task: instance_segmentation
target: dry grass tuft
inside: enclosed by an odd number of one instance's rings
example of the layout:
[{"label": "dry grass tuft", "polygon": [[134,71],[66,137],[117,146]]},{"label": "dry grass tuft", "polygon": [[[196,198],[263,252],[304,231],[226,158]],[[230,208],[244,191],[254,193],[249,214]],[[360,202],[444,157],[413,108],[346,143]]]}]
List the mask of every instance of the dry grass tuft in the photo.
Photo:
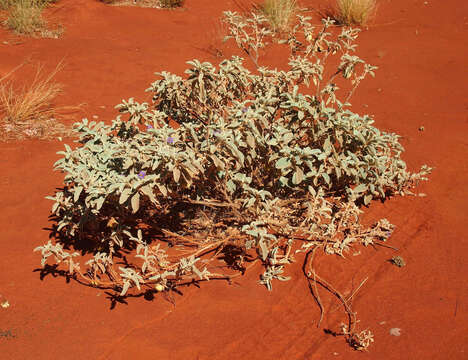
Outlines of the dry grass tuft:
[{"label": "dry grass tuft", "polygon": [[376,9],[376,0],[336,0],[336,5],[328,8],[321,13],[325,17],[329,17],[335,20],[338,25],[365,25],[375,13]]},{"label": "dry grass tuft", "polygon": [[4,140],[15,140],[27,138],[32,138],[49,139],[59,135],[68,136],[72,133],[64,127],[66,126],[56,122],[56,116],[63,112],[77,109],[77,107],[62,107],[58,108],[54,106],[54,101],[58,95],[62,92],[62,86],[52,81],[54,77],[61,68],[60,63],[55,70],[47,76],[43,76],[42,67],[38,67],[34,78],[32,82],[29,86],[17,86],[14,81],[9,78],[20,66],[0,79],[0,137]]},{"label": "dry grass tuft", "polygon": [[296,0],[265,0],[264,3],[259,6],[260,11],[266,16],[269,21],[271,25],[273,30],[279,32],[286,32],[290,27],[293,20],[294,15],[298,12],[298,8]]},{"label": "dry grass tuft", "polygon": [[56,35],[54,31],[45,30],[46,23],[42,16],[42,10],[51,3],[57,2],[54,0],[0,0],[0,9],[7,10],[8,16],[4,24],[10,29],[19,34],[29,35],[33,35],[38,33],[42,35],[45,31],[45,37],[59,37],[55,36],[64,31],[58,31]]},{"label": "dry grass tuft", "polygon": [[10,7],[15,3],[15,0],[0,0],[0,10],[6,10]]},{"label": "dry grass tuft", "polygon": [[45,26],[45,22],[41,15],[43,8],[42,6],[38,6],[33,0],[20,0],[8,7],[8,17],[5,23],[7,27],[19,34],[31,35],[37,32]]}]

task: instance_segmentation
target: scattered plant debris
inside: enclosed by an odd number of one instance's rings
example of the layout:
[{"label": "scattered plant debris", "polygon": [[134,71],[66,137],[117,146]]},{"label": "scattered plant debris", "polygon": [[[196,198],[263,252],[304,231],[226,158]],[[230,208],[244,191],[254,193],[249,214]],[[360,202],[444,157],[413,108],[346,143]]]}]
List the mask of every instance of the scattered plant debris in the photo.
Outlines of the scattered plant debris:
[{"label": "scattered plant debris", "polygon": [[12,330],[8,329],[9,330],[0,330],[0,338],[2,338],[2,337],[7,339],[16,338],[17,336]]},{"label": "scattered plant debris", "polygon": [[395,256],[391,258],[390,262],[396,266],[401,267],[407,266],[406,265],[406,263],[404,259],[400,256]]},{"label": "scattered plant debris", "polygon": [[150,8],[173,8],[182,7],[185,1],[183,0],[100,0],[101,2],[112,5],[123,6],[134,6]]}]

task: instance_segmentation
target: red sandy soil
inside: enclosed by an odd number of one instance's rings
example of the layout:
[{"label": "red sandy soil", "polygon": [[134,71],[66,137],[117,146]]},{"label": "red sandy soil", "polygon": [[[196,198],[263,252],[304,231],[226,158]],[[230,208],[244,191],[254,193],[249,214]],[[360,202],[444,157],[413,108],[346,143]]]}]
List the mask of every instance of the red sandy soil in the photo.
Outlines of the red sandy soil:
[{"label": "red sandy soil", "polygon": [[[320,312],[309,292],[301,268],[301,258],[287,269],[292,281],[275,283],[272,293],[257,284],[259,269],[254,269],[231,286],[219,280],[182,290],[183,296],[176,296],[176,306],[158,296],[152,301],[131,297],[126,304],[118,304],[112,309],[104,292],[47,275],[41,282],[38,271],[40,256],[31,249],[47,242],[51,202],[43,198],[62,185],[63,175],[52,171],[52,164],[60,157],[54,153],[64,148],[62,143],[33,140],[0,144],[0,249],[1,253],[0,294],[11,303],[8,309],[0,308],[0,351],[2,359],[369,359],[468,359],[467,224],[467,98],[466,67],[468,15],[468,2],[457,0],[381,0],[375,21],[360,35],[358,55],[380,68],[375,79],[366,79],[352,100],[355,111],[374,114],[378,128],[404,135],[404,158],[413,171],[425,163],[436,168],[429,180],[419,188],[428,197],[394,198],[384,203],[373,203],[365,218],[386,217],[398,227],[389,242],[400,250],[364,248],[360,255],[347,258],[321,257],[317,271],[343,293],[351,293],[366,276],[370,278],[354,298],[353,305],[363,329],[370,328],[375,335],[375,342],[366,353],[353,351],[342,338],[324,334],[326,327],[335,330],[345,318],[336,300],[323,294],[324,306],[329,310],[321,327],[317,328]],[[184,9],[175,11],[107,6],[93,0],[62,0],[46,13],[49,18],[63,23],[66,33],[59,39],[34,39],[15,36],[4,29],[0,30],[0,74],[4,74],[26,59],[42,63],[50,71],[63,59],[66,66],[57,76],[57,81],[65,85],[65,93],[60,99],[60,105],[86,104],[73,121],[97,115],[108,123],[115,117],[114,105],[131,96],[141,100],[149,97],[143,91],[155,78],[153,72],[165,70],[181,74],[186,66],[185,61],[195,58],[216,63],[219,59],[210,54],[210,45],[216,44],[216,23],[223,10],[239,10],[232,0],[187,0]],[[386,261],[394,255],[401,255],[408,264],[400,269]],[[401,337],[390,336],[390,328],[401,328]],[[318,2],[303,0],[302,5],[314,7]],[[232,45],[223,48],[226,53],[236,51]]]}]

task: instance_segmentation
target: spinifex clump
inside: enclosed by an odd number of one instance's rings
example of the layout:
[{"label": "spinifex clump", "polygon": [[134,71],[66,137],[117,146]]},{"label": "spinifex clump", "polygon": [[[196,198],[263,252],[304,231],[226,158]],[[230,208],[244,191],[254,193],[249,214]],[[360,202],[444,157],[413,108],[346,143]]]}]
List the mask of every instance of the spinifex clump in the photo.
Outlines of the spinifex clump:
[{"label": "spinifex clump", "polygon": [[[48,199],[55,201],[52,211],[57,221],[57,241],[37,248],[42,253],[44,266],[50,256],[66,264],[69,274],[99,288],[112,288],[122,296],[131,291],[168,290],[185,283],[218,278],[230,279],[259,262],[265,267],[259,282],[271,290],[273,279],[288,280],[284,273],[284,266],[294,261],[293,254],[298,251],[312,252],[321,247],[325,253],[343,255],[355,242],[365,245],[386,241],[394,227],[384,218],[368,229],[360,225],[358,205],[395,194],[411,194],[411,190],[431,170],[424,165],[418,173],[409,172],[400,157],[403,150],[396,135],[378,130],[369,116],[361,116],[350,111],[347,101],[361,80],[375,69],[353,54],[357,31],[344,28],[335,41],[327,31],[331,21],[324,21],[324,27],[316,33],[306,17],[299,17],[299,22],[285,42],[292,48],[289,69],[281,71],[259,67],[256,73],[248,72],[239,56],[224,60],[217,66],[192,60],[184,78],[163,71],[148,90],[154,94],[152,106],[129,99],[116,106],[126,119],[118,116],[110,126],[85,120],[75,126],[82,145],[72,150],[67,144],[54,168],[65,172],[65,188]],[[231,36],[249,54],[262,46],[264,40],[274,34],[267,31],[259,39],[254,27],[265,20],[257,14],[248,22],[234,13],[225,13]],[[342,331],[357,348],[366,348],[372,339],[369,333],[353,331],[355,322],[350,316],[350,324]],[[338,76],[351,80],[353,85],[344,103],[337,100],[334,79]],[[329,79],[324,79],[324,60],[336,53],[342,58],[339,66]],[[78,261],[85,251],[93,256],[83,266]],[[306,95],[299,91],[299,85],[314,86]],[[170,120],[177,122],[180,126],[168,126]],[[75,252],[65,251],[64,246],[74,248]]]}]

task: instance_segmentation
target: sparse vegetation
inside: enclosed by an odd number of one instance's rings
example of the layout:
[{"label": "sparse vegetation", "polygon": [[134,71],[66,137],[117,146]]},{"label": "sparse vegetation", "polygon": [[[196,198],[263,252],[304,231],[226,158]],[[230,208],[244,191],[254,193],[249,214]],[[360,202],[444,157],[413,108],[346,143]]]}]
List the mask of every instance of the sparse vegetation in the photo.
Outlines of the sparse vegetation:
[{"label": "sparse vegetation", "polygon": [[62,92],[62,86],[52,80],[60,68],[60,64],[53,72],[46,76],[43,75],[42,67],[38,67],[34,78],[31,84],[20,86],[10,78],[19,67],[0,79],[0,137],[4,140],[11,140],[32,137],[45,139],[60,135],[70,135],[71,132],[66,130],[64,125],[60,124],[56,121],[57,114],[66,110],[71,110],[71,107],[62,107],[58,108],[54,106],[54,101],[58,95]]},{"label": "sparse vegetation", "polygon": [[290,27],[296,13],[297,13],[298,9],[296,0],[265,0],[263,4],[259,8],[261,12],[265,15],[272,27],[273,31],[282,32],[287,31]]}]

